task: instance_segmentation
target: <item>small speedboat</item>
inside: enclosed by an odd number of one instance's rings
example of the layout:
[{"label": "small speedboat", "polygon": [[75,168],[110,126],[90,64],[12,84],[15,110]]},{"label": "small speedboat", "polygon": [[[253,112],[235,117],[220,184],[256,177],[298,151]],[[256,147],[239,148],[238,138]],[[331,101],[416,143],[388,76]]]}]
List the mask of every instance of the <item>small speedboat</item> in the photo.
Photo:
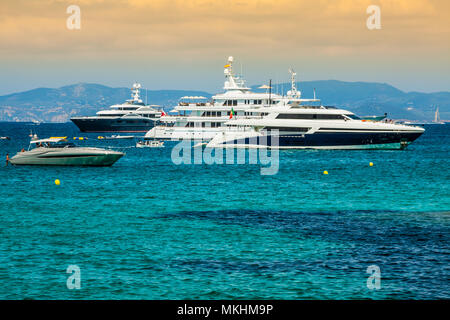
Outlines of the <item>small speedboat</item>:
[{"label": "small speedboat", "polygon": [[383,120],[387,117],[387,113],[383,114],[385,115],[379,116],[364,116],[360,117],[361,120],[366,121],[378,122]]},{"label": "small speedboat", "polygon": [[137,148],[147,148],[145,147],[152,148],[159,148],[164,147],[164,143],[163,141],[153,140],[146,140],[142,141],[138,141],[136,145]]},{"label": "small speedboat", "polygon": [[14,165],[40,165],[63,166],[110,166],[122,157],[125,153],[105,149],[89,147],[78,147],[69,141],[64,137],[53,137],[46,139],[34,140],[30,141],[30,146],[28,151],[23,150],[10,159],[10,163]]},{"label": "small speedboat", "polygon": [[10,140],[10,137],[6,136],[2,136],[1,135],[0,140]]}]

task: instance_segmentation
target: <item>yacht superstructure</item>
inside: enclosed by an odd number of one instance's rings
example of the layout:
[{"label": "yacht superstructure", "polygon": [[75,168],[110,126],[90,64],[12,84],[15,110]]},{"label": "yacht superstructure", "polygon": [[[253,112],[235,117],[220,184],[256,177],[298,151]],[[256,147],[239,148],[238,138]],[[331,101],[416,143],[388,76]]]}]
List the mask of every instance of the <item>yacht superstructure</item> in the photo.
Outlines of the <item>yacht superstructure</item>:
[{"label": "yacht superstructure", "polygon": [[229,120],[251,115],[245,113],[248,109],[259,106],[267,106],[282,98],[278,94],[274,94],[270,91],[262,93],[252,92],[249,87],[246,87],[245,82],[241,76],[234,75],[233,66],[233,57],[229,57],[227,63],[224,67],[225,82],[224,87],[225,92],[213,96],[210,102],[206,102],[206,97],[185,97],[181,98],[179,104],[173,109],[179,114],[174,116],[163,115],[160,120],[162,124],[154,127],[144,136],[147,138],[177,140],[186,139],[209,141],[219,132],[224,129],[225,123]]},{"label": "yacht superstructure", "polygon": [[110,106],[109,109],[98,111],[95,116],[79,117],[74,117],[70,120],[83,132],[145,132],[154,127],[161,117],[161,111],[157,109],[160,107],[156,105],[146,105],[140,98],[140,93],[141,85],[138,83],[134,83],[131,90],[132,92],[131,98],[124,103]]},{"label": "yacht superstructure", "polygon": [[284,98],[276,105],[264,108],[253,108],[246,111],[254,117],[231,120],[226,123],[227,129],[219,133],[208,143],[206,147],[243,147],[254,148],[265,147],[287,149],[303,149],[307,148],[316,149],[403,149],[416,139],[424,132],[423,128],[384,122],[375,122],[360,119],[350,111],[327,106],[310,104],[313,102],[320,102],[320,99],[301,99],[301,93],[295,87],[295,81],[292,81],[292,88]]}]

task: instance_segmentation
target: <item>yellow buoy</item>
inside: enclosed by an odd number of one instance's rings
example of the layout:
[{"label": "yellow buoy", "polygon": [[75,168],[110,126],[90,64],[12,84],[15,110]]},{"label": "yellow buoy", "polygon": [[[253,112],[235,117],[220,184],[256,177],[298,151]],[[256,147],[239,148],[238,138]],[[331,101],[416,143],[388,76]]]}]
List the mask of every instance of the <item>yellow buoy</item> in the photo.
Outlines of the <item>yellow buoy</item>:
[{"label": "yellow buoy", "polygon": [[371,162],[368,164],[371,166],[373,166],[373,163]]},{"label": "yellow buoy", "polygon": [[80,140],[81,140],[85,139],[82,137],[77,138]]},{"label": "yellow buoy", "polygon": [[53,182],[55,182],[55,185],[60,185],[60,181],[61,180],[57,179]]},{"label": "yellow buoy", "polygon": [[328,173],[329,172],[325,170],[323,173],[323,174],[327,175]]}]

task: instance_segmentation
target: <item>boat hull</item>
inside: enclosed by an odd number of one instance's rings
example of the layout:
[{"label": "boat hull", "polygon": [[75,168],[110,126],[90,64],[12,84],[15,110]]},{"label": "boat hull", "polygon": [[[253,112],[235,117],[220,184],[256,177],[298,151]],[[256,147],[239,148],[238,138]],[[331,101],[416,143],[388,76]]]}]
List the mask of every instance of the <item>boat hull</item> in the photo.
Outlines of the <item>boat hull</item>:
[{"label": "boat hull", "polygon": [[133,133],[143,133],[147,132],[155,126],[155,120],[147,119],[146,118],[130,119],[112,118],[104,119],[88,117],[79,117],[77,118],[71,118],[71,121],[79,128],[81,132],[110,132]]},{"label": "boat hull", "polygon": [[409,132],[373,133],[316,133],[310,134],[271,135],[258,134],[245,137],[226,138],[226,133],[220,138],[220,134],[207,145],[210,147],[272,148],[283,149],[347,149],[356,150],[379,149],[390,150],[403,149],[418,138],[423,132]]},{"label": "boat hull", "polygon": [[171,140],[175,141],[180,140],[187,140],[210,141],[223,129],[219,128],[207,128],[209,129],[201,128],[186,128],[158,126],[154,126],[145,136],[147,138],[151,138],[159,140]]},{"label": "boat hull", "polygon": [[51,166],[111,166],[124,155],[124,153],[113,151],[105,151],[100,153],[95,151],[79,153],[55,152],[47,152],[39,153],[31,151],[27,152],[19,153],[10,160],[10,163],[14,165],[28,165]]}]

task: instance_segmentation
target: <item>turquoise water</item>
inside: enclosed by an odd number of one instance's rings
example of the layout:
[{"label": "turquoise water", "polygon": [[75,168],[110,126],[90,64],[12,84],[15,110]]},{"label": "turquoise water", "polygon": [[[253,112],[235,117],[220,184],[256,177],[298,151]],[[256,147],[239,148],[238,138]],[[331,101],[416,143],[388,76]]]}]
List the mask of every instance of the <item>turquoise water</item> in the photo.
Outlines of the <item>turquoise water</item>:
[{"label": "turquoise water", "polygon": [[[404,151],[281,151],[278,175],[260,175],[260,165],[174,165],[171,160],[171,142],[165,149],[135,149],[132,141],[107,141],[95,139],[97,135],[88,135],[89,139],[78,144],[123,148],[127,155],[109,168],[27,167],[0,166],[0,298],[5,299],[364,299],[423,299],[450,298],[449,230],[450,222],[450,125],[426,125],[426,133]],[[27,145],[31,128],[41,137],[59,135],[80,136],[72,124],[44,124],[38,125],[0,123],[0,136],[10,135],[11,141],[0,141],[0,154],[14,153]],[[69,290],[66,285],[68,265],[78,265],[81,270],[81,290]],[[381,290],[369,290],[366,285],[369,265],[378,265],[381,271]],[[61,186],[54,185],[54,179],[60,179]]]}]

